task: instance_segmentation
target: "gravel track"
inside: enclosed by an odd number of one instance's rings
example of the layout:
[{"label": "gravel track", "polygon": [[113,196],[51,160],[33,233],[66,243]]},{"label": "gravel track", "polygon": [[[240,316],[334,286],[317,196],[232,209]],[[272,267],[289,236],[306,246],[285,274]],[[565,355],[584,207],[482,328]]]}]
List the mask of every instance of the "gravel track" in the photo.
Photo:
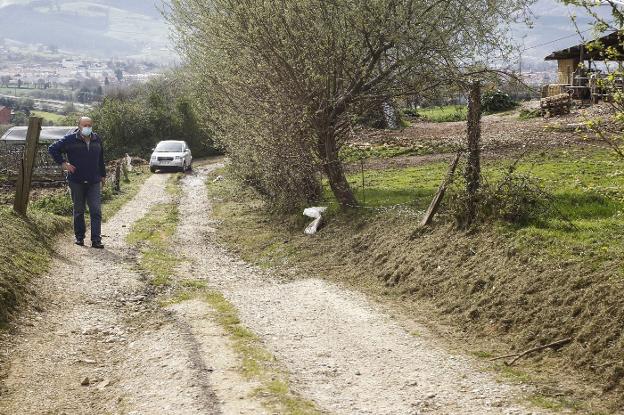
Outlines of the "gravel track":
[{"label": "gravel track", "polygon": [[136,269],[135,254],[127,246],[125,238],[132,224],[147,213],[152,206],[169,201],[170,196],[164,190],[168,175],[152,175],[135,198],[121,209],[103,228],[107,249],[102,251],[72,245],[68,236],[57,244],[57,256],[53,261],[50,274],[40,279],[35,289],[40,295],[40,312],[24,317],[18,333],[9,346],[7,376],[3,379],[0,411],[2,415],[31,414],[188,414],[221,413],[212,398],[208,376],[197,375],[203,365],[198,365],[193,351],[194,338],[173,318],[146,299],[147,282]]},{"label": "gravel track", "polygon": [[525,409],[517,403],[526,392],[518,387],[499,382],[479,368],[471,358],[452,354],[424,327],[417,327],[418,336],[412,335],[361,295],[319,279],[302,279],[292,282],[281,281],[268,273],[254,268],[229,254],[215,240],[215,224],[208,215],[198,213],[211,209],[205,190],[205,176],[215,165],[200,169],[197,175],[183,179],[184,196],[180,238],[186,254],[193,262],[190,272],[220,290],[239,310],[243,323],[262,338],[268,348],[287,368],[292,375],[296,389],[331,414],[534,414],[543,412]]}]

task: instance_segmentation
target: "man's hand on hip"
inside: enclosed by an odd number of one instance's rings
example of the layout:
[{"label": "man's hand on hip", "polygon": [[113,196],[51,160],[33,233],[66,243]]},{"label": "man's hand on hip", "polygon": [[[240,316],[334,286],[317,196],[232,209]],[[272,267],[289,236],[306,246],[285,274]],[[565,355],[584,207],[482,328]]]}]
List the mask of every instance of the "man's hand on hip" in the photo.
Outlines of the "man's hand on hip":
[{"label": "man's hand on hip", "polygon": [[71,164],[67,162],[64,162],[62,165],[63,169],[70,173],[75,173],[76,169],[76,167]]}]

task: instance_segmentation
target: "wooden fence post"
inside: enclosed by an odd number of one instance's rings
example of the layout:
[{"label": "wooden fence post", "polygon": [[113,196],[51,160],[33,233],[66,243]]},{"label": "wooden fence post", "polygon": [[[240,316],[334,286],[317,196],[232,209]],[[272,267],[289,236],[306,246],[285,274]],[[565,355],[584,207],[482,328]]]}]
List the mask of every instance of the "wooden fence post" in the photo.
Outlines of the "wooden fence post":
[{"label": "wooden fence post", "polygon": [[24,152],[21,160],[16,189],[14,204],[14,209],[18,214],[26,216],[32,181],[32,177],[37,154],[38,147],[42,123],[43,119],[39,117],[30,117]]},{"label": "wooden fence post", "polygon": [[424,227],[431,224],[436,213],[444,197],[446,191],[453,178],[463,152],[464,151],[460,150],[450,164],[449,169],[446,176],[443,181],[440,185],[438,190],[428,208],[422,220],[421,219],[420,227]]},{"label": "wooden fence post", "polygon": [[114,176],[114,180],[113,184],[114,190],[116,193],[120,192],[121,188],[120,184],[121,176],[121,161],[118,161],[116,164]]},{"label": "wooden fence post", "polygon": [[467,185],[468,200],[467,225],[471,225],[476,216],[476,203],[477,205],[476,195],[481,184],[480,146],[482,106],[481,101],[481,85],[479,81],[473,81],[470,85],[467,122],[467,148],[468,152],[467,159],[467,164],[465,172],[465,177]]}]

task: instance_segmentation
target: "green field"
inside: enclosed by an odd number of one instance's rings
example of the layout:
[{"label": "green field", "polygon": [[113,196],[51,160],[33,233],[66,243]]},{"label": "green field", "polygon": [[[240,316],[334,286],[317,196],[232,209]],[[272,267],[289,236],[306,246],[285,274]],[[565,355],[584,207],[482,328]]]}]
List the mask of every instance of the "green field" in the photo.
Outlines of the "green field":
[{"label": "green field", "polygon": [[31,111],[31,115],[34,116],[43,118],[45,123],[45,121],[52,122],[56,125],[62,125],[66,117],[65,115],[42,111]]},{"label": "green field", "polygon": [[425,121],[440,123],[441,122],[450,122],[465,121],[467,117],[467,107],[459,105],[450,105],[448,106],[441,106],[422,108],[417,111],[420,117]]}]

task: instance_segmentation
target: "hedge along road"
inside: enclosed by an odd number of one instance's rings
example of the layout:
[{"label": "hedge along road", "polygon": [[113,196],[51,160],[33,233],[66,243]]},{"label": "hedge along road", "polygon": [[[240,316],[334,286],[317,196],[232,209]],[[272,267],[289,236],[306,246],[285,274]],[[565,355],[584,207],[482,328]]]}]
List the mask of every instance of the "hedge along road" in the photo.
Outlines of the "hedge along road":
[{"label": "hedge along road", "polygon": [[[35,288],[41,295],[40,311],[23,317],[19,332],[11,344],[0,404],[0,414],[197,414],[286,413],[290,410],[262,409],[266,400],[256,392],[259,383],[240,374],[241,356],[208,302],[182,296],[163,307],[164,294],[156,295],[136,266],[137,254],[124,242],[131,225],[157,204],[171,202],[172,195],[165,191],[167,175],[153,175],[144,185],[138,195],[105,224],[107,250],[99,252],[71,245],[67,240],[59,241],[50,274],[40,280]],[[310,399],[321,412],[342,414],[535,414],[544,412],[523,407],[519,402],[528,391],[498,381],[480,370],[470,358],[448,352],[440,341],[424,327],[418,327],[419,337],[414,336],[361,295],[318,279],[303,278],[287,282],[249,265],[228,253],[216,242],[205,187],[206,174],[217,165],[208,165],[183,178],[179,223],[172,247],[182,260],[178,268],[179,280],[201,282],[222,294],[238,311],[242,324],[258,336],[261,346],[277,358],[277,365],[289,374],[292,389],[304,399]]]}]

